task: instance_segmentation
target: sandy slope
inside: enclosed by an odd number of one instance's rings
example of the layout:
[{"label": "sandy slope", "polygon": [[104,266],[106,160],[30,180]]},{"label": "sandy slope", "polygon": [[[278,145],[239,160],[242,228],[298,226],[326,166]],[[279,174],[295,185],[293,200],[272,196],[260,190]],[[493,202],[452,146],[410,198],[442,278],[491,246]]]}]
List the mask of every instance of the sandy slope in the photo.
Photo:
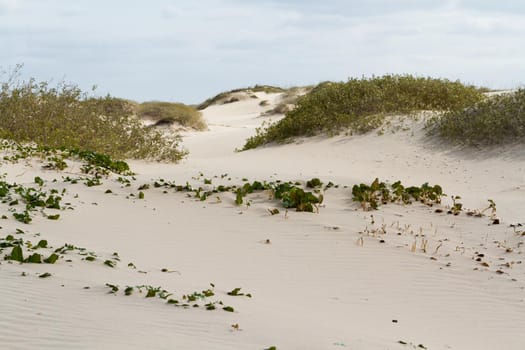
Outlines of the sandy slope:
[{"label": "sandy slope", "polygon": [[[522,263],[525,237],[515,233],[510,223],[525,223],[525,157],[518,147],[484,153],[466,153],[426,141],[421,122],[393,123],[382,136],[374,133],[364,136],[321,138],[238,153],[234,152],[262,121],[260,99],[275,101],[278,95],[259,94],[259,98],[209,108],[203,112],[211,130],[184,135],[184,145],[191,151],[189,159],[177,165],[131,162],[138,179],[128,188],[111,179],[96,187],[57,182],[46,186],[67,189],[66,198],[74,209],[65,211],[57,222],[38,217],[28,226],[10,219],[1,221],[0,238],[22,227],[25,239],[35,241],[44,236],[54,248],[67,242],[97,253],[98,259],[91,263],[72,251],[54,265],[0,263],[0,347],[8,349],[139,349],[263,349],[273,345],[280,349],[414,349],[421,345],[429,349],[523,349],[525,345],[525,263]],[[160,178],[203,186],[203,178],[211,178],[214,184],[242,184],[242,177],[251,180],[307,180],[315,176],[341,186],[326,190],[325,202],[319,214],[288,212],[271,217],[266,208],[279,206],[264,194],[253,194],[251,206],[235,207],[233,194],[221,194],[220,204],[215,197],[202,202],[178,193],[150,188],[142,200],[127,197],[141,185]],[[422,205],[388,205],[375,212],[363,212],[351,200],[350,185],[371,181],[376,177],[417,186],[424,182],[441,184],[447,194],[461,195],[466,208],[483,209],[489,198],[495,200],[501,225],[489,225],[490,219],[440,214]],[[234,307],[235,313],[176,308],[157,298],[108,294],[105,284],[161,286],[179,296],[208,288],[214,282],[216,295],[212,299]],[[31,183],[36,174],[47,180],[75,175],[42,170],[36,162],[13,164],[2,162],[2,170],[10,181]],[[117,251],[121,260],[113,270],[101,263]],[[253,298],[229,296],[225,293],[239,286]],[[51,272],[54,276],[44,279],[36,277],[41,272]],[[109,188],[114,194],[103,194]],[[136,269],[127,266],[132,261]]]}]

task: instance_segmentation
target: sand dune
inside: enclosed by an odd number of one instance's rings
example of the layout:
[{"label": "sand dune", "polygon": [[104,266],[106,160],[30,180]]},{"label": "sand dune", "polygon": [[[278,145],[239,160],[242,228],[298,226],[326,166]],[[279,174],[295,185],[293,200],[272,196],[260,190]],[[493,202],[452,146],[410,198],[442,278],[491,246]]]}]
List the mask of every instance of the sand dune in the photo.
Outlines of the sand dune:
[{"label": "sand dune", "polygon": [[[133,161],[129,163],[137,175],[129,188],[111,177],[94,187],[62,182],[62,176],[78,176],[74,165],[62,172],[42,170],[38,160],[0,163],[8,181],[30,184],[36,175],[46,180],[46,188],[67,189],[64,199],[73,209],[62,211],[58,222],[36,216],[28,226],[9,218],[0,222],[0,238],[21,229],[26,233],[15,235],[34,242],[45,237],[54,249],[68,243],[94,253],[97,260],[88,262],[80,249],[68,251],[54,264],[23,264],[0,261],[0,347],[7,349],[264,349],[274,346],[278,349],[521,349],[525,348],[525,265],[523,258],[525,236],[513,224],[525,224],[525,158],[519,146],[476,153],[451,149],[426,138],[423,121],[394,118],[381,135],[320,137],[243,152],[235,152],[264,120],[275,120],[281,116],[260,117],[266,108],[259,105],[262,98],[276,104],[279,94],[256,93],[259,98],[208,107],[203,113],[210,130],[184,133],[183,142],[191,154],[182,163],[173,165]],[[163,188],[144,189],[144,199],[134,198],[140,185],[162,179],[204,187],[203,179],[212,179],[212,186],[242,184],[244,179],[305,181],[315,177],[340,187],[327,189],[319,213],[286,212],[264,192],[250,195],[251,205],[236,206],[233,193],[222,193],[203,201]],[[423,204],[382,206],[378,211],[363,212],[351,198],[351,185],[372,182],[376,177],[389,182],[400,180],[407,185],[440,184],[448,195],[460,195],[465,208],[482,210],[490,199],[495,201],[500,224],[495,226],[487,216],[479,218],[439,213]],[[234,308],[234,312],[204,310],[204,300],[199,308],[178,308],[159,298],[145,298],[146,288],[127,297],[122,293],[126,286],[157,286],[174,293],[173,298],[213,288],[215,295],[208,299]],[[253,297],[227,295],[236,287]],[[106,283],[120,286],[118,294],[110,294]],[[266,209],[279,206],[280,214],[271,216]],[[114,269],[102,263],[107,260],[117,263]],[[2,213],[9,214],[7,205],[2,203]],[[447,196],[442,208],[452,203]],[[37,277],[47,271],[52,277]]]}]

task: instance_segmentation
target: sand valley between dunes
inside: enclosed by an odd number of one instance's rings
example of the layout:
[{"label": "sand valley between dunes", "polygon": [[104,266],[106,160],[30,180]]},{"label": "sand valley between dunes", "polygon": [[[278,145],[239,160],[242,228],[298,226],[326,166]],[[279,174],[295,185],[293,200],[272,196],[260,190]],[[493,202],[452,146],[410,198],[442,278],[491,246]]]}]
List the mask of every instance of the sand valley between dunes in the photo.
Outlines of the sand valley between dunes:
[{"label": "sand valley between dunes", "polygon": [[[30,225],[14,221],[5,202],[0,208],[8,218],[0,221],[0,238],[10,235],[35,243],[44,238],[54,250],[67,243],[75,247],[61,252],[62,256],[55,264],[26,264],[2,260],[0,266],[0,349],[267,349],[407,349],[525,349],[525,225],[525,190],[525,153],[519,145],[483,152],[456,150],[425,138],[424,123],[416,118],[396,119],[382,131],[356,136],[314,137],[283,145],[270,146],[243,152],[235,152],[263,121],[280,117],[261,117],[260,99],[274,103],[278,95],[260,93],[259,98],[208,107],[203,112],[210,129],[203,132],[184,132],[183,144],[191,154],[178,165],[130,161],[135,177],[128,188],[113,175],[93,187],[62,181],[79,175],[74,164],[63,171],[43,170],[40,160],[1,161],[0,168],[8,183],[33,184],[36,176],[45,180],[45,188],[66,189],[63,201],[71,203],[57,221],[36,215]],[[250,205],[236,205],[233,192],[217,193],[203,201],[184,193],[151,185],[160,179],[194,187],[241,185],[246,181],[306,181],[314,178],[338,186],[324,189],[324,200],[317,213],[286,211],[264,191],[247,195]],[[374,211],[364,211],[352,199],[352,185],[371,182],[376,178],[391,183],[400,180],[405,185],[440,184],[447,195],[442,202],[443,213],[417,202],[411,205],[387,204]],[[466,210],[481,211],[487,207],[489,198],[496,203],[499,223],[494,225],[489,213],[480,218],[466,215]],[[452,195],[460,196],[464,210],[457,216],[446,213]],[[200,307],[182,307],[167,303],[171,297],[193,306],[192,294]],[[155,297],[145,298],[149,287],[160,287]],[[127,286],[137,287],[131,295],[123,294]],[[141,190],[145,198],[138,198],[140,185],[151,184]],[[86,261],[86,252],[93,252],[94,261]],[[268,208],[279,208],[279,214],[271,215]],[[174,294],[163,299],[162,290]],[[52,275],[46,279],[38,277],[47,272]],[[233,313],[221,308],[231,306]],[[120,288],[113,294],[111,286]],[[5,247],[2,256],[11,251]],[[206,310],[208,304],[217,310]]]}]

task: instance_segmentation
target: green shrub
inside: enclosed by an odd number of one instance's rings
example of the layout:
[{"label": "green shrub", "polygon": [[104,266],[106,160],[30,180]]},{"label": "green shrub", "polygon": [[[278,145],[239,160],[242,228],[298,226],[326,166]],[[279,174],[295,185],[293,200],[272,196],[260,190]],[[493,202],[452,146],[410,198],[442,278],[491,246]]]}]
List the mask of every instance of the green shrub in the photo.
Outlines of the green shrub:
[{"label": "green shrub", "polygon": [[175,161],[180,160],[186,153],[179,148],[179,138],[175,137],[170,139],[158,132],[143,126],[139,119],[130,114],[130,104],[124,100],[111,97],[96,98],[90,97],[76,86],[62,83],[53,88],[46,82],[37,83],[33,78],[22,83],[10,78],[7,82],[1,83],[0,94],[0,138],[9,139],[19,142],[33,142],[40,145],[52,148],[78,149],[92,151],[109,155],[116,158],[140,158]]},{"label": "green shrub", "polygon": [[347,127],[351,132],[362,133],[369,131],[381,125],[385,114],[398,113],[407,113],[420,110],[457,110],[480,101],[484,97],[478,88],[471,86],[466,86],[459,82],[452,82],[447,80],[427,78],[419,78],[408,75],[387,75],[382,77],[351,79],[345,83],[336,83],[326,82],[320,84],[305,95],[298,99],[296,107],[286,114],[285,118],[274,124],[257,129],[256,135],[248,139],[243,149],[248,149],[272,142],[284,142],[294,137],[303,136],[311,136],[322,133],[336,133]]},{"label": "green shrub", "polygon": [[162,102],[156,101],[140,103],[136,108],[137,113],[139,117],[152,119],[156,125],[177,123],[185,127],[189,127],[198,130],[202,130],[207,127],[206,123],[202,117],[201,113],[193,107],[185,105],[181,103]]},{"label": "green shrub", "polygon": [[450,141],[470,145],[479,145],[502,144],[518,141],[525,142],[525,89],[521,89],[513,93],[498,95],[488,98],[469,108],[457,111],[452,111],[443,115],[444,116],[434,118],[427,124],[430,134],[435,134]]}]

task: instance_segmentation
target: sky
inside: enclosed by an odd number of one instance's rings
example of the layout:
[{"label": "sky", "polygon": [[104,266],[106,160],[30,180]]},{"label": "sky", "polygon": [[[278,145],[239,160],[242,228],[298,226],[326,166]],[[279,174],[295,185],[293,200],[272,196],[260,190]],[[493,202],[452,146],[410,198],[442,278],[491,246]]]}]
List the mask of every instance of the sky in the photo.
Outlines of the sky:
[{"label": "sky", "polygon": [[286,87],[315,84],[324,81],[344,81],[349,78],[394,73],[450,79],[497,89],[522,87],[525,83],[525,1],[521,0],[322,0],[142,0],[0,0],[0,71],[10,72],[16,64],[23,64],[22,78],[32,77],[40,81],[71,82],[86,90],[98,85],[96,93],[141,101],[158,100],[198,103],[222,91],[261,84],[268,84]]}]

